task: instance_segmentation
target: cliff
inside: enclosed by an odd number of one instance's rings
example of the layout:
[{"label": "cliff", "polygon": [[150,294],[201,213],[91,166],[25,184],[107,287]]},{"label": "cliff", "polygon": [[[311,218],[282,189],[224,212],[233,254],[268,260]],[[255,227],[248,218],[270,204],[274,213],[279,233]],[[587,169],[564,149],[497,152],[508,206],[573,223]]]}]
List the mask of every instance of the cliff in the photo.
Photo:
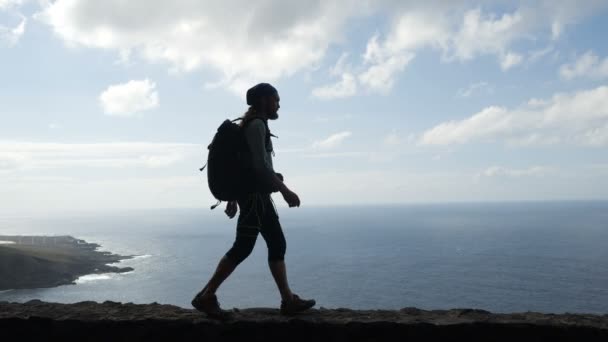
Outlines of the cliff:
[{"label": "cliff", "polygon": [[132,267],[119,267],[107,265],[132,257],[130,256],[122,256],[103,251],[98,251],[99,245],[69,236],[0,236],[0,290],[53,287],[73,283],[78,277],[89,274],[133,271]]},{"label": "cliff", "polygon": [[138,341],[142,340],[190,341],[366,341],[401,340],[424,341],[432,340],[453,341],[548,341],[561,340],[584,341],[608,341],[608,315],[574,314],[543,314],[531,312],[504,314],[496,314],[481,310],[461,309],[427,311],[414,308],[406,308],[399,310],[378,310],[318,309],[293,317],[280,316],[277,309],[261,308],[235,309],[235,317],[232,321],[220,322],[207,319],[205,315],[194,310],[156,303],[141,305],[129,303],[103,302],[83,302],[72,304],[47,303],[35,300],[23,304],[0,302],[0,327],[3,337],[12,336],[16,339],[99,341]]}]

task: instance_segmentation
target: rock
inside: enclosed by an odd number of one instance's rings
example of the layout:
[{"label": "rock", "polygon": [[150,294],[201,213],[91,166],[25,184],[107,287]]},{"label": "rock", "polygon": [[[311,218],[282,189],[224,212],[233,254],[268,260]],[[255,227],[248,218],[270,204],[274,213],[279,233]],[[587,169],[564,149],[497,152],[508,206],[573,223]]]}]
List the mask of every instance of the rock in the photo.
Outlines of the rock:
[{"label": "rock", "polygon": [[314,309],[292,317],[281,316],[277,308],[250,308],[233,310],[234,319],[224,322],[209,319],[202,313],[172,305],[120,303],[111,301],[100,303],[89,301],[70,304],[49,303],[35,300],[24,303],[0,302],[0,330],[3,336],[17,336],[24,340],[148,341],[152,340],[185,341],[373,341],[419,340],[466,341],[546,341],[561,340],[584,341],[608,341],[608,315],[574,314],[545,314],[532,312],[505,314],[498,314],[476,309],[426,310],[408,307],[400,310],[354,310],[346,308],[332,309]]}]

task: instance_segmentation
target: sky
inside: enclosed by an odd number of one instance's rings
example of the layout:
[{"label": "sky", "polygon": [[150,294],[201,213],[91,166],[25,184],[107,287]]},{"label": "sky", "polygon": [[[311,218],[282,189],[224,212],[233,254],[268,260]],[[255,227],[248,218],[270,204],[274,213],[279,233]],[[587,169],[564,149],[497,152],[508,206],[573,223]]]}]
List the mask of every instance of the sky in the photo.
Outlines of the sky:
[{"label": "sky", "polygon": [[[215,203],[208,189],[205,173],[197,171],[206,161],[208,145],[222,120],[238,118],[246,111],[245,90],[260,82],[271,82],[280,92],[279,119],[269,124],[276,138],[274,168],[284,175],[287,186],[299,195],[303,206],[502,201],[608,200],[608,43],[608,1],[349,1],[315,1],[91,0],[0,0],[0,213],[4,215],[36,213],[159,208],[204,208]],[[279,206],[286,206],[279,194],[274,198]]]}]

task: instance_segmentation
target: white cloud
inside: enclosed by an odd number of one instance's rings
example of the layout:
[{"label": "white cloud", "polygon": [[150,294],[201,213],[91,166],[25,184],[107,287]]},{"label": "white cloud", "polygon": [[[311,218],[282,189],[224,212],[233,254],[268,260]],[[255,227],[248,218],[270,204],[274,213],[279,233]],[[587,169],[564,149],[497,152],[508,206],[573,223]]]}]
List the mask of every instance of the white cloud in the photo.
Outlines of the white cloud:
[{"label": "white cloud", "polygon": [[341,144],[344,140],[353,134],[349,131],[345,131],[330,135],[328,138],[314,142],[312,146],[313,148],[322,149],[329,149],[334,148]]},{"label": "white cloud", "polygon": [[529,53],[528,60],[526,60],[530,63],[534,63],[538,61],[544,57],[545,56],[552,52],[555,52],[555,47],[551,46],[544,47],[546,48],[530,51]]},{"label": "white cloud", "polygon": [[454,2],[421,7],[413,9],[407,8],[398,14],[394,24],[384,40],[380,41],[378,34],[374,35],[368,42],[364,58],[365,63],[372,65],[361,75],[360,80],[370,88],[384,92],[391,89],[395,78],[415,56],[418,49],[429,47],[442,51],[444,60],[448,62],[454,60],[467,61],[482,55],[497,55],[502,69],[506,70],[518,64],[523,60],[522,56],[509,50],[511,44],[522,38],[535,28],[530,22],[538,19],[520,10],[510,13],[506,13],[499,17],[492,13],[483,13],[481,9],[468,9],[461,4]]},{"label": "white cloud", "polygon": [[509,52],[507,54],[502,57],[500,65],[502,70],[505,71],[521,63],[523,59],[524,58],[520,55],[515,53]]},{"label": "white cloud", "polygon": [[547,100],[532,99],[526,104],[518,108],[510,110],[506,108],[494,106],[488,107],[466,119],[455,121],[444,122],[424,132],[419,140],[419,144],[428,145],[444,145],[465,143],[479,140],[492,141],[503,140],[510,144],[567,143],[594,146],[604,146],[608,141],[608,94],[608,86],[603,86],[593,89],[570,93],[560,93]]},{"label": "white cloud", "polygon": [[[534,62],[550,52],[551,48],[535,51],[517,53],[512,49],[519,42],[546,37],[550,31],[553,39],[557,39],[565,26],[594,11],[606,6],[606,3],[594,2],[586,6],[576,6],[569,2],[561,2],[520,3],[517,9],[498,14],[486,9],[472,8],[470,3],[462,2],[395,2],[376,3],[380,12],[387,15],[391,19],[388,31],[384,34],[377,32],[372,35],[358,65],[348,68],[348,72],[357,76],[358,86],[352,85],[349,92],[339,92],[341,96],[355,95],[359,91],[371,90],[375,92],[386,93],[392,89],[398,76],[416,56],[419,50],[429,48],[440,51],[444,62],[462,61],[466,62],[485,55],[494,56],[502,70],[506,71],[524,62],[524,55],[529,56],[530,61]],[[341,79],[326,88],[333,89],[344,85],[343,74],[333,75]]]},{"label": "white cloud", "polygon": [[526,21],[523,14],[519,10],[512,13],[505,13],[498,18],[493,14],[485,14],[478,8],[466,12],[463,19],[461,29],[454,35],[452,44],[453,50],[447,53],[461,60],[469,60],[480,54],[488,54],[505,55],[507,47],[517,38],[522,34]]},{"label": "white cloud", "polygon": [[0,0],[0,10],[6,10],[13,7],[17,7],[21,5],[26,1],[24,0]]},{"label": "white cloud", "polygon": [[305,158],[319,159],[326,158],[330,158],[335,159],[333,158],[356,157],[363,157],[368,156],[368,153],[356,151],[352,151],[354,152],[333,152],[323,153],[305,154],[301,155]]},{"label": "white cloud", "polygon": [[533,133],[524,134],[520,136],[507,138],[506,141],[507,145],[515,147],[536,146],[549,146],[558,144],[562,142],[563,137],[558,136],[549,134],[537,133],[535,132]]},{"label": "white cloud", "polygon": [[[495,55],[503,68],[507,69],[521,62],[521,55],[512,51],[512,45],[517,42],[549,34],[557,38],[566,25],[606,4],[596,0],[580,6],[571,1],[519,3],[516,10],[497,14],[486,8],[471,8],[472,4],[460,1],[364,1],[346,0],[324,1],[289,1],[271,0],[254,2],[242,0],[213,1],[209,0],[186,0],[175,2],[158,0],[106,1],[59,0],[42,2],[43,9],[34,16],[50,26],[56,35],[69,45],[114,50],[123,64],[134,58],[169,64],[170,70],[185,72],[203,69],[218,72],[218,78],[207,82],[207,87],[225,87],[241,95],[252,84],[261,80],[274,81],[302,71],[318,68],[330,46],[346,43],[347,24],[351,18],[379,16],[391,23],[385,35],[374,34],[360,64],[349,74],[336,73],[337,82],[316,93],[336,97],[354,94],[359,90],[389,91],[394,79],[414,57],[419,49],[430,47],[442,51],[445,60],[469,60],[481,55]],[[355,89],[356,81],[362,86]],[[357,79],[354,83],[350,74]]]},{"label": "white cloud", "polygon": [[201,146],[193,144],[163,143],[131,142],[74,144],[56,143],[10,142],[0,142],[0,169],[69,169],[77,167],[90,168],[124,168],[133,167],[156,168],[169,166],[184,160],[188,157],[196,155],[200,152]]},{"label": "white cloud", "polygon": [[602,60],[592,51],[588,51],[581,56],[572,64],[564,64],[559,69],[559,73],[562,78],[569,80],[578,77],[601,78],[608,77],[608,56]]},{"label": "white cloud", "polygon": [[414,51],[425,46],[432,46],[439,47],[444,46],[447,35],[442,21],[442,16],[434,14],[430,11],[422,10],[416,10],[412,11],[406,10],[398,16],[390,31],[384,40],[380,42],[380,35],[376,34],[369,39],[363,58],[362,70],[359,74],[358,80],[365,88],[382,93],[386,93],[391,90],[395,83],[395,79],[415,57]]},{"label": "white cloud", "polygon": [[137,113],[158,107],[159,101],[155,83],[146,79],[144,80],[132,80],[126,83],[109,86],[107,89],[100,94],[99,99],[105,113],[109,115],[122,116],[131,116]]},{"label": "white cloud", "polygon": [[174,71],[191,71],[205,68],[219,72],[219,80],[208,84],[230,88],[240,94],[256,80],[272,81],[287,76],[314,65],[322,59],[329,45],[339,39],[346,20],[354,14],[367,12],[367,4],[352,0],[303,2],[271,0],[260,2],[237,0],[218,1],[188,0],[176,2],[160,0],[95,1],[59,0],[47,4],[36,17],[51,26],[55,33],[69,44],[115,50],[123,57],[128,55],[124,50],[151,62],[168,62]]},{"label": "white cloud", "polygon": [[526,177],[535,176],[533,177],[544,176],[553,169],[545,166],[532,166],[528,168],[523,169],[519,169],[509,168],[498,166],[491,166],[476,175],[478,178],[485,177],[491,178],[496,177],[507,177],[511,178]]},{"label": "white cloud", "polygon": [[21,166],[25,158],[21,154],[8,151],[4,151],[0,150],[0,171],[12,170],[17,169]]},{"label": "white cloud", "polygon": [[193,207],[214,203],[213,199],[207,188],[204,175],[196,170],[203,163],[202,156],[203,146],[192,144],[136,142],[98,143],[71,143],[15,142],[0,141],[0,205],[0,211],[4,215],[24,214],[28,216],[38,212],[56,213],[62,211],[72,213],[76,210],[100,210],[146,208]]},{"label": "white cloud", "polygon": [[597,127],[592,127],[583,132],[579,140],[583,144],[591,146],[608,146],[608,122],[605,122],[604,124]]},{"label": "white cloud", "polygon": [[341,121],[350,120],[353,116],[350,114],[344,114],[336,115],[338,114],[334,114],[330,115],[318,116],[313,119],[312,122],[319,123],[325,123],[335,121]]},{"label": "white cloud", "polygon": [[386,136],[384,137],[383,142],[385,145],[392,146],[396,146],[402,143],[402,139],[397,133],[394,129],[393,131]]},{"label": "white cloud", "polygon": [[472,96],[473,94],[480,93],[484,92],[489,93],[493,91],[492,87],[486,82],[484,81],[479,81],[481,82],[477,82],[470,84],[467,88],[459,89],[458,92],[458,97],[462,97],[464,98]]},{"label": "white cloud", "polygon": [[396,74],[402,71],[409,62],[414,58],[414,54],[405,54],[390,57],[370,66],[367,70],[359,75],[359,80],[361,84],[372,90],[374,90],[382,93],[386,93],[391,90],[394,84]]},{"label": "white cloud", "polygon": [[208,190],[203,178],[199,176],[185,176],[143,177],[138,175],[114,179],[108,178],[96,179],[61,177],[40,177],[20,176],[0,178],[0,186],[6,196],[0,196],[0,213],[4,216],[19,215],[32,216],[30,215],[67,213],[71,215],[80,211],[93,212],[97,211],[141,209],[187,207],[201,207],[215,202]]},{"label": "white cloud", "polygon": [[8,46],[12,46],[16,45],[21,38],[25,32],[27,21],[26,17],[22,17],[20,23],[13,27],[7,27],[0,25],[0,42],[4,41]]},{"label": "white cloud", "polygon": [[605,0],[587,0],[582,7],[580,2],[568,0],[555,0],[551,1],[545,1],[541,3],[539,14],[545,13],[545,17],[551,21],[551,32],[553,40],[557,40],[563,32],[565,27],[577,21],[582,17],[589,14],[597,13],[606,8],[607,4]]},{"label": "white cloud", "polygon": [[350,73],[345,73],[341,75],[341,80],[334,84],[320,87],[313,89],[312,94],[314,96],[323,99],[327,99],[342,98],[351,96],[355,94],[357,90],[357,85],[356,81],[355,76]]}]

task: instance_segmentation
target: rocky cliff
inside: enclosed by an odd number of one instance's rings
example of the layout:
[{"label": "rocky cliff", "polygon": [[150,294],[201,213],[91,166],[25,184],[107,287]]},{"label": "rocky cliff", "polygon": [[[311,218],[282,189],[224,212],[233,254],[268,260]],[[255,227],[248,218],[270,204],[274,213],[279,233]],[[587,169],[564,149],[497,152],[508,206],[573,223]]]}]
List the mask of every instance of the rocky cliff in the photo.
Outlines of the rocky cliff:
[{"label": "rocky cliff", "polygon": [[98,251],[99,245],[69,236],[8,236],[0,235],[0,277],[0,290],[55,287],[61,285],[72,284],[82,275],[115,272],[126,272],[133,271],[132,267],[120,267],[108,265],[133,256],[121,256],[105,251]]},{"label": "rocky cliff", "polygon": [[469,309],[435,310],[429,311],[412,308],[397,310],[378,310],[318,309],[293,317],[280,316],[277,309],[261,308],[235,309],[235,317],[232,321],[220,322],[207,319],[205,315],[193,310],[170,305],[105,302],[83,302],[72,304],[47,303],[35,300],[23,304],[0,302],[0,328],[3,338],[10,336],[15,339],[99,341],[146,341],[155,340],[178,341],[184,340],[209,341],[367,341],[400,340],[423,341],[433,340],[452,341],[548,341],[561,340],[584,341],[608,341],[608,315],[574,314],[543,314],[531,312],[504,314],[494,314],[486,311]]}]

